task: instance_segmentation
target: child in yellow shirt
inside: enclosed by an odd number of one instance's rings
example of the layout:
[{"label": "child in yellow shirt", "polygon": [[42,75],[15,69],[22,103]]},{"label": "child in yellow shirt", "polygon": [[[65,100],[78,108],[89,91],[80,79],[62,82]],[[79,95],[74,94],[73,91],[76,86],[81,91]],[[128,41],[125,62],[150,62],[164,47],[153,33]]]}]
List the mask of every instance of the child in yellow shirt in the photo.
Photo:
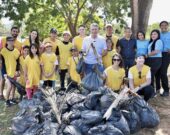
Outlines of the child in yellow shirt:
[{"label": "child in yellow shirt", "polygon": [[[19,63],[18,65],[18,60],[20,53],[15,47],[14,49],[14,38],[12,37],[7,37],[6,40],[7,40],[6,47],[2,48],[1,53],[0,51],[1,56],[1,60],[3,59],[5,71],[4,78],[5,76],[7,84],[6,97],[6,104],[7,106],[11,106],[12,104],[16,104],[16,101],[14,100],[15,90],[15,86],[9,81],[8,77],[15,79],[18,75],[18,70],[17,72],[18,68],[17,70]],[[11,94],[11,99],[9,99],[9,98]]]},{"label": "child in yellow shirt", "polygon": [[55,73],[56,67],[58,64],[57,56],[56,56],[54,52],[52,52],[52,46],[51,42],[47,42],[44,44],[45,50],[45,52],[41,55],[41,59],[42,75],[42,80],[44,81],[43,86],[43,88],[49,87],[53,87],[55,82]]},{"label": "child in yellow shirt", "polygon": [[67,64],[68,59],[71,55],[70,49],[71,49],[73,45],[70,42],[71,35],[70,32],[66,31],[64,31],[63,34],[63,42],[60,44],[58,44],[58,48],[59,62],[59,68],[60,82],[61,90],[65,90],[66,89],[65,86],[65,79],[68,67]]},{"label": "child in yellow shirt", "polygon": [[80,75],[77,73],[76,69],[76,66],[79,60],[79,53],[76,47],[72,47],[70,50],[72,54],[72,57],[69,57],[67,64],[68,66],[68,73],[71,80],[72,81],[70,87],[78,88],[76,87],[78,87],[78,83],[79,85],[81,81]]},{"label": "child in yellow shirt", "polygon": [[33,44],[31,44],[29,54],[25,59],[24,64],[25,65],[24,68],[24,76],[26,84],[26,88],[27,98],[30,99],[31,99],[33,95],[36,91],[38,87],[40,79],[41,71],[40,66],[39,53],[37,45]]},{"label": "child in yellow shirt", "polygon": [[24,61],[26,57],[29,53],[29,46],[28,45],[24,45],[22,48],[22,54],[19,58],[20,70],[20,74],[19,83],[23,86],[25,87],[26,83],[24,77]]}]

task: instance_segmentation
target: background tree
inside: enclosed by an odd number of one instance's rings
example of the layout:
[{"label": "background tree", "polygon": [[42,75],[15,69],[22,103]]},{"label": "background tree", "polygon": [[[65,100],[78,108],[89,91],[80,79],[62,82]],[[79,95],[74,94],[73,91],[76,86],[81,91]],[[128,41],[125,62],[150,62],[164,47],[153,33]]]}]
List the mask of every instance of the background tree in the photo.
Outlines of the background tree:
[{"label": "background tree", "polygon": [[130,0],[131,4],[129,5],[131,5],[132,21],[132,30],[135,36],[137,32],[137,31],[141,30],[145,32],[146,32],[148,24],[150,13],[151,8],[153,3],[153,0]]},{"label": "background tree", "polygon": [[46,27],[47,28],[53,25],[62,30],[63,29],[69,29],[73,37],[77,34],[76,29],[78,25],[83,24],[87,26],[88,27],[91,22],[96,22],[100,24],[100,25],[104,25],[104,22],[106,22],[106,20],[117,20],[117,22],[121,24],[125,23],[124,18],[129,10],[128,11],[130,4],[128,4],[128,0],[33,0],[35,1],[29,0],[21,0],[15,1],[3,0],[1,6],[0,11],[2,11],[1,18],[2,16],[6,17],[10,17],[10,19],[15,21],[15,22],[19,24],[23,24],[23,20],[26,27],[26,31],[28,32],[28,30],[32,27],[37,27],[38,30],[39,28],[41,35],[42,33],[47,34],[41,29],[45,29],[47,31]]}]

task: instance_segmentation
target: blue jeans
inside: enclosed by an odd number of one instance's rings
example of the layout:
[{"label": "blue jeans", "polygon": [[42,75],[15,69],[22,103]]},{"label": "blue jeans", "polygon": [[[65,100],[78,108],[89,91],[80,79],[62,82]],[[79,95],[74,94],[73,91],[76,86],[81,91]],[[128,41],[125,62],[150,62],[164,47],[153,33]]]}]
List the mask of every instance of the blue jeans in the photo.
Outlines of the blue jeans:
[{"label": "blue jeans", "polygon": [[89,64],[85,63],[85,66],[84,71],[85,75],[86,75],[94,70],[95,66],[97,66],[98,71],[102,73],[103,73],[104,69],[103,65],[99,64]]}]

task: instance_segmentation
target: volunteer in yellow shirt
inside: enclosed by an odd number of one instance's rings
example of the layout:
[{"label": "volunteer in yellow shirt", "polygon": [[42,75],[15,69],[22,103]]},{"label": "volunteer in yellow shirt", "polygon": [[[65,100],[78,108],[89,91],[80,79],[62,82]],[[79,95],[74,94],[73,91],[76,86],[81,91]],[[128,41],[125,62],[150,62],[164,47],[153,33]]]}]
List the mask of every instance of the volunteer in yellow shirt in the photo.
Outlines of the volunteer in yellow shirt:
[{"label": "volunteer in yellow shirt", "polygon": [[20,70],[20,74],[19,83],[23,86],[25,87],[26,83],[24,77],[24,62],[26,57],[29,53],[29,46],[23,46],[22,48],[23,52],[21,56],[19,58]]},{"label": "volunteer in yellow shirt", "polygon": [[46,42],[44,45],[45,49],[45,52],[41,55],[41,59],[42,75],[42,80],[44,81],[43,86],[43,88],[50,87],[52,88],[54,85],[52,84],[54,84],[56,79],[55,77],[55,73],[56,67],[58,64],[57,56],[56,56],[54,52],[52,52],[52,46],[50,42]]},{"label": "volunteer in yellow shirt", "polygon": [[63,41],[62,43],[58,45],[58,54],[56,55],[59,55],[59,68],[60,80],[61,90],[65,90],[65,86],[64,81],[65,83],[65,78],[67,71],[68,68],[67,63],[69,57],[71,57],[71,53],[70,50],[72,47],[73,46],[72,43],[69,42],[71,36],[70,32],[66,31],[64,31],[63,34]]},{"label": "volunteer in yellow shirt", "polygon": [[105,28],[106,32],[106,39],[111,39],[113,43],[113,49],[116,53],[117,51],[116,46],[119,39],[117,36],[113,35],[113,28],[111,24],[106,24]]},{"label": "volunteer in yellow shirt", "polygon": [[[7,81],[6,99],[6,105],[8,106],[12,106],[10,105],[17,103],[14,100],[15,90],[15,86],[9,81],[7,77],[13,78],[16,79],[15,76],[16,78],[18,74],[19,73],[15,71],[18,71],[17,64],[18,66],[18,60],[20,53],[15,47],[14,49],[14,38],[12,37],[8,37],[6,38],[7,42],[6,47],[2,48],[1,53],[0,51],[1,57],[1,61],[2,59],[4,60],[2,64],[6,65],[4,66],[6,74],[4,74],[5,77]],[[11,101],[9,98],[10,94],[11,96]]]},{"label": "volunteer in yellow shirt", "polygon": [[129,71],[128,75],[129,81],[129,85],[131,90],[135,90],[133,91],[136,92],[136,90],[139,95],[143,95],[144,96],[144,100],[147,101],[154,95],[154,89],[151,85],[151,74],[150,67],[149,67],[145,65],[144,64],[145,60],[145,56],[142,54],[138,54],[136,57],[135,62],[136,60],[136,65],[130,68]]},{"label": "volunteer in yellow shirt", "polygon": [[111,39],[106,39],[107,49],[107,54],[106,55],[102,57],[103,63],[105,69],[110,66],[112,65],[112,58],[115,53],[116,53],[113,49],[113,43]]},{"label": "volunteer in yellow shirt", "polygon": [[[14,39],[14,47],[18,49],[20,51],[21,51],[22,45],[22,44],[17,38],[19,34],[20,31],[18,27],[17,26],[13,26],[11,29],[11,35]],[[6,45],[6,40],[7,42],[6,37],[5,37],[3,38],[2,39],[2,46],[5,47]]]},{"label": "volunteer in yellow shirt", "polygon": [[24,68],[24,76],[26,83],[26,88],[27,98],[30,99],[31,99],[33,95],[37,89],[39,84],[41,72],[40,65],[40,61],[38,51],[38,49],[37,45],[33,44],[31,44],[29,54],[25,59],[24,64],[25,65]]},{"label": "volunteer in yellow shirt", "polygon": [[83,40],[86,36],[85,33],[85,26],[84,25],[80,25],[78,31],[79,35],[75,37],[74,37],[73,41],[73,45],[79,50],[77,51],[81,51],[82,50],[82,46]]},{"label": "volunteer in yellow shirt", "polygon": [[118,90],[121,90],[123,84],[123,80],[125,76],[125,71],[123,67],[123,61],[121,56],[119,56],[121,55],[117,53],[113,55],[112,60],[112,65],[110,66],[106,69],[105,68],[104,75],[104,76],[106,80],[106,86],[107,86],[113,90],[113,91],[118,92],[120,91]]},{"label": "volunteer in yellow shirt", "polygon": [[61,44],[61,42],[58,38],[57,40],[57,30],[55,28],[51,28],[50,33],[50,37],[44,39],[43,44],[47,42],[51,42],[52,46],[52,50],[55,54],[56,53],[58,44]]},{"label": "volunteer in yellow shirt", "polygon": [[28,39],[27,37],[24,42],[22,44],[23,46],[27,46],[25,45],[30,46],[31,44],[35,44],[39,47],[38,48],[40,47],[39,34],[37,30],[34,29],[32,30],[31,31]]},{"label": "volunteer in yellow shirt", "polygon": [[76,66],[79,60],[79,56],[78,58],[79,54],[78,51],[76,47],[72,47],[70,51],[71,51],[72,55],[72,57],[69,57],[67,64],[68,66],[68,72],[71,79],[71,80],[75,82],[76,83],[73,83],[71,87],[77,87],[77,84],[80,84],[81,80],[80,76],[77,72],[76,70]]}]

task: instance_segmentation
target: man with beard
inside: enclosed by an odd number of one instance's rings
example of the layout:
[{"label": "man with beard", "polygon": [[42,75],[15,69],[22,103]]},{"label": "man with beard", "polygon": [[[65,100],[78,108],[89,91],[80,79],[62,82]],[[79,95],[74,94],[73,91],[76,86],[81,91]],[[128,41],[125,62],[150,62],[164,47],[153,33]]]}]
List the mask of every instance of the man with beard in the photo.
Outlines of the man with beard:
[{"label": "man with beard", "polygon": [[[11,29],[11,35],[14,39],[14,47],[18,49],[20,52],[22,47],[22,46],[21,42],[17,39],[18,36],[20,31],[18,27],[17,26],[13,26]],[[6,70],[5,65],[2,65],[2,67],[0,67],[1,68],[1,72],[2,74],[0,78],[0,100],[4,99],[3,92],[4,87],[5,83],[5,79],[4,79],[3,75],[6,74]],[[6,47],[7,41],[5,36],[3,39],[2,37],[2,48],[1,49],[5,47]],[[5,62],[0,61],[0,63],[4,63]]]}]

